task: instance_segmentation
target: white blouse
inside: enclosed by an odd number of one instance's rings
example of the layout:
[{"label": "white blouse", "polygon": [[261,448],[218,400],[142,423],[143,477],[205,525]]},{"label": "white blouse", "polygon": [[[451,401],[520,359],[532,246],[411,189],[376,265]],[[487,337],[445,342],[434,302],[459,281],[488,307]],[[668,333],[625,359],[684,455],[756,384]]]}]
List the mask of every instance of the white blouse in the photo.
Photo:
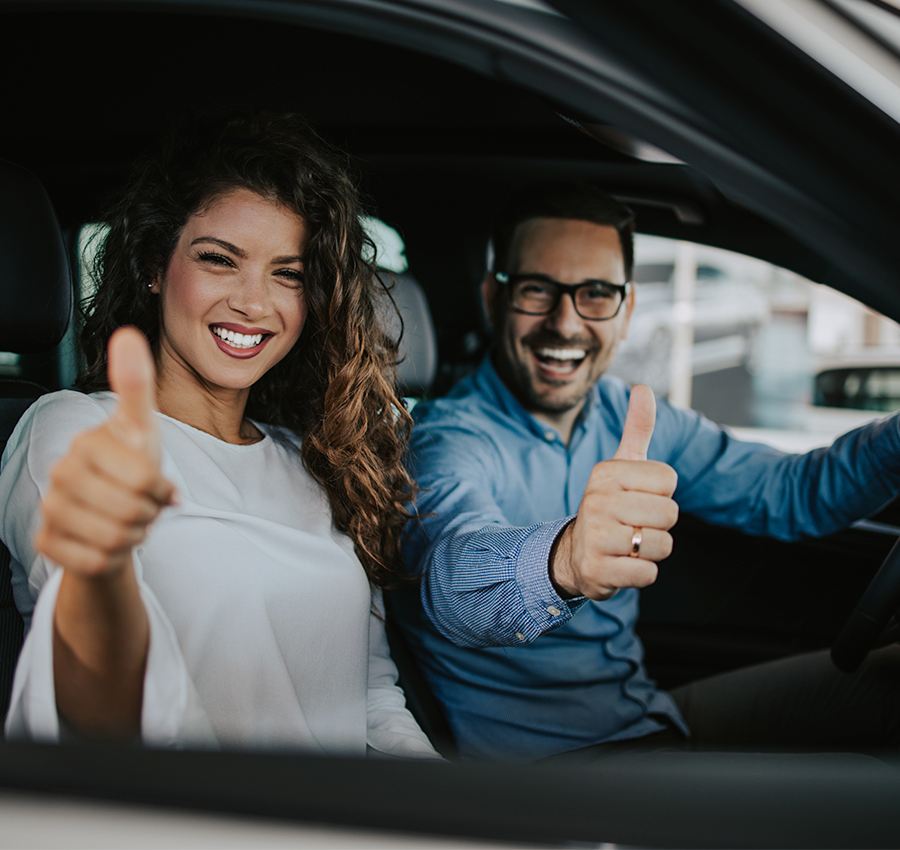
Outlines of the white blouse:
[{"label": "white blouse", "polygon": [[[150,622],[150,645],[143,692],[142,739],[153,746],[212,746],[301,749],[311,753],[362,756],[368,749],[397,756],[437,757],[405,706],[385,637],[381,593],[372,591],[348,537],[333,528],[327,496],[304,468],[287,432],[260,425],[265,439],[249,446],[232,445],[159,413],[164,473],[177,487],[181,504],[163,511],[133,559]],[[40,501],[48,486],[48,473],[79,432],[99,426],[115,410],[116,396],[109,392],[86,395],[65,390],[42,397],[22,417],[7,446],[0,475],[0,535],[11,551],[14,595],[28,632],[18,663],[6,727],[8,736],[59,741],[52,661],[53,614],[62,570],[34,552],[33,539],[40,522]]]}]

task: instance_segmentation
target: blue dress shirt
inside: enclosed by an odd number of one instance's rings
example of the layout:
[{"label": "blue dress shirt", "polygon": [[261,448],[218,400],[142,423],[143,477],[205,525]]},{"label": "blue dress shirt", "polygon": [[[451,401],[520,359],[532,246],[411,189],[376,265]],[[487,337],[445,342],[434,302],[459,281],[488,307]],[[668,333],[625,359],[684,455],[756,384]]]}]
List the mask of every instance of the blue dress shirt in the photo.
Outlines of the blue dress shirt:
[{"label": "blue dress shirt", "polygon": [[[603,742],[643,736],[672,724],[688,733],[672,697],[657,689],[642,665],[643,649],[634,629],[638,613],[638,590],[622,590],[609,601],[562,600],[549,581],[548,560],[553,541],[577,511],[594,463],[613,457],[620,440],[630,392],[618,378],[603,378],[592,388],[567,446],[555,431],[529,414],[506,388],[488,359],[443,399],[418,404],[409,455],[410,469],[419,486],[418,517],[410,521],[404,551],[409,570],[422,575],[420,597],[396,593],[393,607],[446,714],[463,756],[535,759]],[[790,456],[766,446],[739,441],[698,414],[660,402],[648,458],[669,463],[679,475],[674,497],[680,508],[710,522],[786,539],[827,534],[872,513],[892,499],[900,488],[900,430],[896,416],[844,435],[831,448]]]}]

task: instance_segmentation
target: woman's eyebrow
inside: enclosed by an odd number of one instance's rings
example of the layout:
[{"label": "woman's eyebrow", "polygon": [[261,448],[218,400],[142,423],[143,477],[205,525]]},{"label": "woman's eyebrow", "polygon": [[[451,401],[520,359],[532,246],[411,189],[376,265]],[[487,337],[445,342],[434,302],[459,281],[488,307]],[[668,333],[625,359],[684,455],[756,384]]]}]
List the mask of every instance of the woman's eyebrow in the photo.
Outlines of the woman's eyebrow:
[{"label": "woman's eyebrow", "polygon": [[212,242],[224,248],[230,252],[241,258],[246,258],[246,252],[234,245],[224,240],[215,237],[207,236],[195,238],[191,243],[191,246],[205,242]]},{"label": "woman's eyebrow", "polygon": [[[246,252],[233,244],[219,238],[210,236],[204,236],[194,239],[191,243],[191,247],[199,243],[210,242],[220,246],[242,259],[246,259],[247,255]],[[273,264],[287,264],[303,262],[303,257],[299,255],[292,255],[290,256],[283,256],[274,258],[271,262]]]}]

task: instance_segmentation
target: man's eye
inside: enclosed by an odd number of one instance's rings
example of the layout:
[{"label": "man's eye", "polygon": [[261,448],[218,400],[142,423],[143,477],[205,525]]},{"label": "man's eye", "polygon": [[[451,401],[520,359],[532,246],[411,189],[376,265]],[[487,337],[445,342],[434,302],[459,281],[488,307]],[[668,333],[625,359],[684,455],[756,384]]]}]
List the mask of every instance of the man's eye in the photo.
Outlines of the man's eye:
[{"label": "man's eye", "polygon": [[520,295],[531,297],[544,297],[548,295],[551,289],[548,285],[537,282],[521,283],[519,290]]},{"label": "man's eye", "polygon": [[591,300],[595,300],[610,299],[616,297],[616,292],[608,287],[597,285],[598,286],[586,287],[582,290],[582,297]]},{"label": "man's eye", "polygon": [[232,267],[234,264],[228,257],[214,252],[203,252],[198,255],[198,258],[202,261],[214,265],[226,267]]}]

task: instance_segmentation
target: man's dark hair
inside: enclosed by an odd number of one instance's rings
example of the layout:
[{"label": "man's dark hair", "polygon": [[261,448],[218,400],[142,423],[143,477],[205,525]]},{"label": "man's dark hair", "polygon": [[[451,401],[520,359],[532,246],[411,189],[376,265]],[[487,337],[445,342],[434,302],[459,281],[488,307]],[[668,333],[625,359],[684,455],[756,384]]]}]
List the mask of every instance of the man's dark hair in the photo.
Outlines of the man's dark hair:
[{"label": "man's dark hair", "polygon": [[493,270],[511,273],[515,270],[509,267],[513,240],[517,227],[526,221],[537,218],[552,218],[580,220],[613,227],[618,232],[623,256],[626,280],[631,280],[633,261],[633,238],[635,227],[634,213],[626,206],[592,184],[573,182],[552,182],[522,187],[511,195],[496,214],[491,236],[494,251]]}]

